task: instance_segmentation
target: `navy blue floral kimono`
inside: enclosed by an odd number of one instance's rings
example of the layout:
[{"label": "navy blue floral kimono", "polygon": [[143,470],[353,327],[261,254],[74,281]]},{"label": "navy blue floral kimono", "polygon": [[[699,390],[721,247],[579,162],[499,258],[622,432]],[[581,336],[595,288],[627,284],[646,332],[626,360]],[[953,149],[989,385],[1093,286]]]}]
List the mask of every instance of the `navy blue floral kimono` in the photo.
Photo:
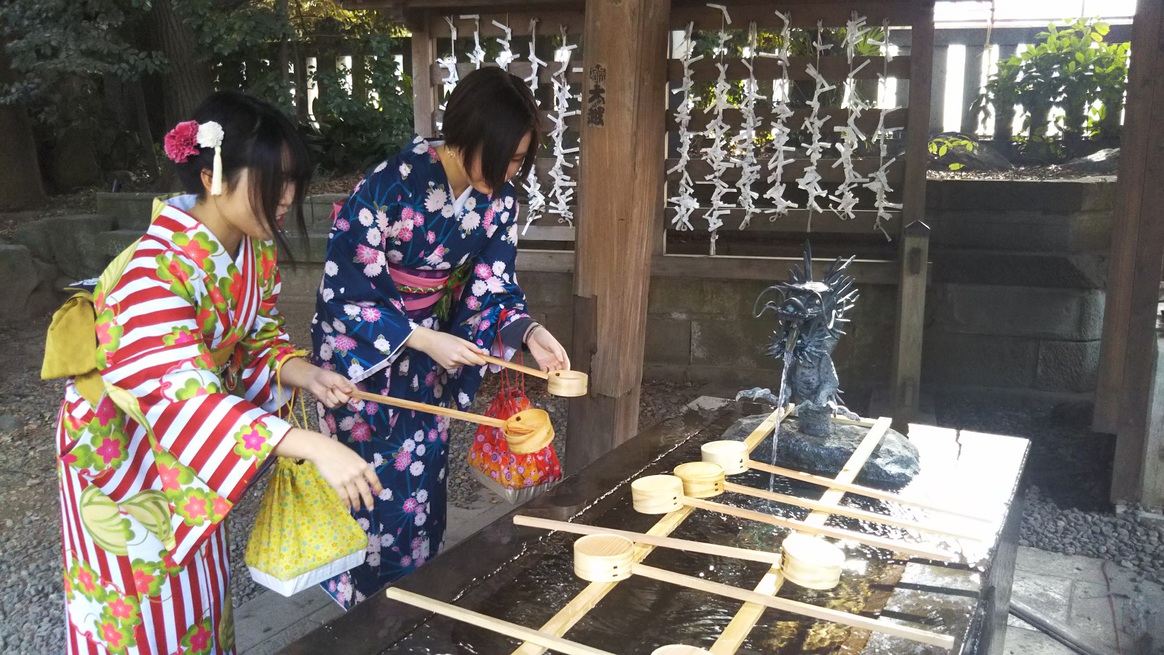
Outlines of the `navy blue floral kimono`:
[{"label": "navy blue floral kimono", "polygon": [[[511,183],[491,197],[470,189],[455,199],[433,143],[418,137],[410,148],[375,167],[339,208],[329,238],[324,275],[318,293],[311,337],[319,365],[344,374],[365,391],[432,404],[469,408],[486,367],[447,371],[422,352],[403,346],[414,328],[422,326],[459,336],[507,357],[513,352],[496,352],[499,323],[504,323],[506,339],[529,321],[514,269],[518,229],[516,197]],[[335,436],[374,464],[384,488],[373,511],[361,510],[354,515],[370,537],[366,563],[323,584],[325,589],[346,609],[437,555],[446,525],[447,419],[356,400],[344,407],[329,411],[320,404],[321,430]]]}]

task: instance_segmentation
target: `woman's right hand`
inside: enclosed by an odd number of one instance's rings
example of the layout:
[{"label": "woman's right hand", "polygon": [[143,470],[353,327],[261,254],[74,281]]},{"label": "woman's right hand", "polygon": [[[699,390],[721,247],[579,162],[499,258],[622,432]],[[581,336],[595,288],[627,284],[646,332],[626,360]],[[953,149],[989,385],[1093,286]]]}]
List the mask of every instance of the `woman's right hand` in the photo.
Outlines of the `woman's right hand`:
[{"label": "woman's right hand", "polygon": [[275,449],[275,455],[309,460],[315,465],[324,479],[336,492],[346,507],[353,510],[360,509],[361,504],[370,511],[373,507],[376,495],[382,492],[383,488],[373,466],[360,455],[338,441],[318,433],[293,427]]},{"label": "woman's right hand", "polygon": [[424,352],[443,368],[447,370],[455,369],[465,365],[482,366],[487,363],[482,357],[486,352],[470,342],[450,334],[418,326],[413,331],[406,343],[410,347]]}]

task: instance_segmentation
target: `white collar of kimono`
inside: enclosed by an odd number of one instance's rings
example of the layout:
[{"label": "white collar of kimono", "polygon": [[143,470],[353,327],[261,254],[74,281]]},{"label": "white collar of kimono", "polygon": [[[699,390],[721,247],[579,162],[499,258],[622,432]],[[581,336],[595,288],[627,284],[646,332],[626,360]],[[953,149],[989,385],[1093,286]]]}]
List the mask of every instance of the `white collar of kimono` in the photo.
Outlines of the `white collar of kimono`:
[{"label": "white collar of kimono", "polygon": [[[462,214],[465,206],[475,190],[471,184],[454,200],[453,206],[454,208],[454,214],[458,216]],[[444,140],[433,140],[428,143],[434,150],[444,144]],[[451,193],[452,189],[446,174],[446,180],[445,185]],[[443,165],[441,169],[443,173]]]},{"label": "white collar of kimono", "polygon": [[[232,258],[224,244],[204,225],[189,213],[199,199],[195,194],[185,194],[163,199],[161,213],[182,225],[184,232],[191,236],[198,234],[204,235],[217,246],[217,251],[210,256],[220,274],[224,273],[232,263],[239,271],[243,270],[245,254],[251,249],[250,238],[244,235],[240,243],[237,255]],[[172,233],[169,229],[157,228],[155,224],[150,226],[150,232],[168,241],[173,243]]]}]

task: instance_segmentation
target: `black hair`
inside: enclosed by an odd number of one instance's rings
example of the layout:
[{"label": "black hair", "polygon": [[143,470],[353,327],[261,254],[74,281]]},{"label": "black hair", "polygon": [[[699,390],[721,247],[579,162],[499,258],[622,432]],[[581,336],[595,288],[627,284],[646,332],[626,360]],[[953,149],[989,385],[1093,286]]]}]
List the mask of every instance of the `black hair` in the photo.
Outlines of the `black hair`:
[{"label": "black hair", "polygon": [[[219,91],[208,96],[193,113],[192,118],[200,124],[210,121],[220,123],[224,134],[221,147],[223,185],[234,187],[243,169],[248,169],[251,192],[251,208],[266,225],[278,244],[290,260],[295,259],[276,213],[286,184],[295,184],[295,192],[290,212],[295,226],[301,236],[306,234],[303,206],[313,169],[306,145],[289,118],[271,104],[244,93],[233,91]],[[182,163],[174,163],[177,175],[185,191],[203,199],[206,191],[201,178],[202,170],[213,170],[214,148],[200,148],[198,153]]]},{"label": "black hair", "polygon": [[534,165],[541,138],[537,103],[528,86],[519,78],[497,67],[484,67],[468,74],[457,84],[448,100],[443,122],[443,136],[447,145],[463,153],[464,163],[468,170],[475,158],[479,158],[483,178],[497,194],[505,184],[507,171],[521,141],[528,134],[532,135],[530,145],[518,176],[525,178]]}]

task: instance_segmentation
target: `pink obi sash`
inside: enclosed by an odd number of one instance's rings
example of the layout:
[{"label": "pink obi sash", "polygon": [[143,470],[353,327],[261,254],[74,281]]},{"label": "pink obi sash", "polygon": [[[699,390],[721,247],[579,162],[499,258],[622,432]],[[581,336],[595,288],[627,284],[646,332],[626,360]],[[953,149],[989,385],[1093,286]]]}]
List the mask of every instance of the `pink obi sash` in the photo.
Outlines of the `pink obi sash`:
[{"label": "pink obi sash", "polygon": [[464,284],[467,267],[449,271],[440,271],[409,269],[388,265],[388,271],[402,298],[406,314],[411,318],[432,313],[446,319],[452,301],[458,296]]},{"label": "pink obi sash", "polygon": [[439,301],[445,290],[450,276],[446,271],[423,271],[412,269],[398,268],[390,265],[388,269],[391,277],[402,297],[406,312],[414,312],[427,311]]}]

